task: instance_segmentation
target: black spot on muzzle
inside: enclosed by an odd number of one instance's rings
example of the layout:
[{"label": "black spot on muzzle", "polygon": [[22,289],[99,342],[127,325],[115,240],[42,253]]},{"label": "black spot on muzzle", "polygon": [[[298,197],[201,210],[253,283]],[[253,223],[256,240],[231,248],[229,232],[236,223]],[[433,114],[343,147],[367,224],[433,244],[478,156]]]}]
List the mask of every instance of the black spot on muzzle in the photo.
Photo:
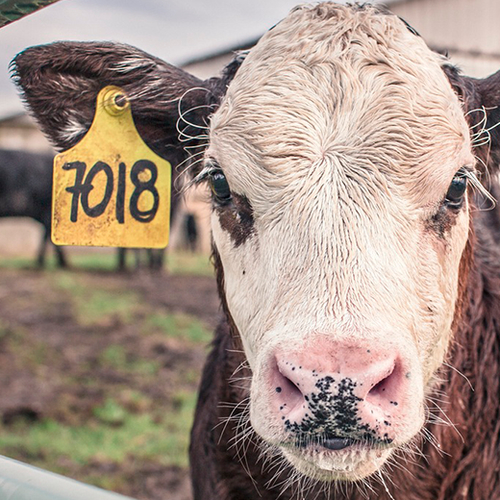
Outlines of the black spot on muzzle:
[{"label": "black spot on muzzle", "polygon": [[296,445],[301,448],[310,445],[318,445],[331,450],[340,450],[349,446],[362,442],[374,444],[388,444],[393,441],[386,434],[381,438],[377,431],[362,423],[362,419],[359,415],[359,403],[363,400],[354,394],[357,383],[349,378],[343,378],[337,383],[333,377],[328,376],[317,380],[315,386],[317,391],[310,393],[305,399],[308,405],[307,411],[301,421],[295,422],[287,418],[284,422],[286,430],[294,435]]}]

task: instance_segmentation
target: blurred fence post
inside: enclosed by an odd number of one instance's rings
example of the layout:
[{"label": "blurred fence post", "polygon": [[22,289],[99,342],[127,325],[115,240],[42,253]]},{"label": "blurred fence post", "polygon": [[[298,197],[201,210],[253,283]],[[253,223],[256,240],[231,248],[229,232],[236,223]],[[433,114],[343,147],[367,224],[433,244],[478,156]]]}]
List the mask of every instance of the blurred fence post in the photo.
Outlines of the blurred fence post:
[{"label": "blurred fence post", "polygon": [[0,456],[0,500],[133,500],[127,497],[91,486],[20,462]]}]

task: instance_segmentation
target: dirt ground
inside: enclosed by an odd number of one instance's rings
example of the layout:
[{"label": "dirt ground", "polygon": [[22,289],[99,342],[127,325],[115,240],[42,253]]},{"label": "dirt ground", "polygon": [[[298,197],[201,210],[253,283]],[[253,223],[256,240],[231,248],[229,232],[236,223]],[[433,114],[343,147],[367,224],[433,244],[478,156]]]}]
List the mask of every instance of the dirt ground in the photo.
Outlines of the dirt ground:
[{"label": "dirt ground", "polygon": [[[216,325],[220,313],[214,279],[209,277],[170,275],[166,273],[152,274],[148,272],[123,274],[74,271],[70,274],[29,269],[0,268],[0,324],[3,332],[0,336],[0,415],[4,428],[14,427],[19,420],[38,422],[48,418],[76,426],[93,418],[93,408],[110,394],[126,394],[126,388],[132,386],[145,397],[151,407],[164,413],[172,403],[173,385],[192,392],[197,388],[199,374],[207,352],[206,346],[163,337],[156,334],[144,335],[138,325],[146,321],[154,310],[188,314],[197,318],[211,329]],[[118,490],[135,498],[147,500],[189,500],[191,496],[187,470],[177,466],[166,466],[130,459],[118,467],[115,463],[97,460],[83,465],[83,475],[106,474],[112,479],[119,472],[125,481],[119,484]],[[141,306],[131,306],[131,313],[109,314],[90,322],[82,320],[71,296],[59,283],[76,282],[83,290],[102,289],[140,297]],[[154,383],[147,377],[134,376],[99,364],[100,354],[112,345],[123,349],[129,359],[147,359],[159,366]],[[63,469],[73,476],[82,476],[82,468],[68,463]],[[38,457],[22,456],[28,452],[18,450],[16,457],[32,463]],[[90,370],[99,383],[84,383]],[[125,401],[124,406],[133,404]]]}]

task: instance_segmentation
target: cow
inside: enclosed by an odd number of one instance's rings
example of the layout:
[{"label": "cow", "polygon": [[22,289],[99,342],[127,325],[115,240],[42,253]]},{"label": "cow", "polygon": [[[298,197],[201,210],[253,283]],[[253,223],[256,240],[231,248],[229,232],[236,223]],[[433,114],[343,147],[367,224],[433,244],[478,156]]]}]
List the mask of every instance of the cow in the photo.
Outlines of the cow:
[{"label": "cow", "polygon": [[[134,269],[138,270],[142,268],[146,268],[155,271],[161,272],[164,266],[165,254],[165,249],[148,249],[146,250],[135,248],[132,250],[134,257]],[[117,248],[117,270],[124,273],[127,269],[126,257],[128,248]]]},{"label": "cow", "polygon": [[12,72],[26,102],[58,149],[75,145],[91,125],[97,92],[109,83],[122,87],[130,101],[138,130],[154,150],[188,172],[195,183],[207,183],[212,191],[213,255],[223,314],[203,373],[190,446],[193,491],[195,500],[290,499],[487,500],[500,498],[500,253],[498,247],[498,210],[487,188],[494,185],[499,163],[500,73],[481,80],[466,77],[445,57],[430,50],[416,31],[396,16],[374,5],[343,5],[328,2],[298,7],[260,39],[247,54],[238,54],[219,76],[203,81],[137,49],[120,44],[63,42],[27,49],[14,59]]},{"label": "cow", "polygon": [[[41,223],[44,228],[42,239],[37,256],[37,263],[39,267],[44,267],[47,246],[51,232],[52,175],[53,155],[47,154],[13,150],[0,150],[0,217],[29,217]],[[67,267],[67,261],[63,249],[55,245],[57,264],[61,267]]]}]

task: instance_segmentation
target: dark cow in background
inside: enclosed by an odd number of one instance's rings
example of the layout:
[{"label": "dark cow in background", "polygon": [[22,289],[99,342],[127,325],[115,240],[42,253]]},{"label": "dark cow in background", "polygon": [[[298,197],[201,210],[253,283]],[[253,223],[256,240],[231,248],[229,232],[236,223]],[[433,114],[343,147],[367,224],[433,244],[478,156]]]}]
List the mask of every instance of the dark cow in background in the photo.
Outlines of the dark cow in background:
[{"label": "dark cow in background", "polygon": [[[28,217],[42,223],[44,230],[37,257],[37,264],[42,268],[45,264],[47,246],[50,242],[51,226],[52,177],[53,155],[10,150],[0,150],[0,217]],[[67,261],[63,249],[54,245],[57,259],[57,264],[61,267],[66,267]]]},{"label": "dark cow in background", "polygon": [[[46,260],[47,246],[52,245],[51,240],[52,173],[53,167],[53,155],[13,150],[0,150],[0,217],[29,217],[43,224],[43,233],[37,256],[37,264],[40,268],[45,266]],[[150,250],[133,249],[135,270],[145,267],[152,270],[161,270],[164,265],[164,250],[148,249]],[[57,245],[53,245],[59,267],[68,267],[68,261],[63,248]],[[117,270],[126,271],[126,249],[117,248]],[[176,207],[178,195],[174,195]]]},{"label": "dark cow in background", "polygon": [[142,268],[146,268],[153,271],[160,271],[163,269],[165,261],[165,249],[140,249],[136,248],[132,249],[124,248],[117,248],[117,267],[118,271],[122,272],[127,270],[127,254],[132,251],[134,262],[133,267],[137,270]]},{"label": "dark cow in background", "polygon": [[130,100],[137,127],[147,142],[162,156],[184,160],[192,152],[191,174],[197,182],[207,182],[213,190],[213,252],[224,316],[205,367],[192,435],[191,460],[194,493],[196,500],[278,499],[483,500],[500,499],[500,252],[497,244],[498,208],[483,212],[487,186],[499,172],[500,73],[480,81],[463,76],[443,57],[432,52],[414,30],[397,17],[369,5],[342,6],[329,2],[298,8],[264,36],[246,57],[240,56],[217,78],[203,81],[134,48],[118,44],[69,42],[31,48],[16,57],[13,68],[25,99],[45,131],[61,149],[74,145],[91,125],[97,92],[109,83],[123,87]]}]

